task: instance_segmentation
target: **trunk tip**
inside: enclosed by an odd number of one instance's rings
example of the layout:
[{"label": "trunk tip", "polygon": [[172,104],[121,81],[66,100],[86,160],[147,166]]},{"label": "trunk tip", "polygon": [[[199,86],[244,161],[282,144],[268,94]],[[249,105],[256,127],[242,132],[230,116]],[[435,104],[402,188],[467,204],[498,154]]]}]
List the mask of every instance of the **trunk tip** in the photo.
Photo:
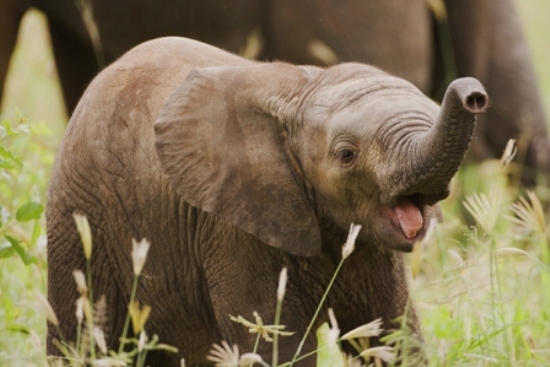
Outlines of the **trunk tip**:
[{"label": "trunk tip", "polygon": [[485,93],[476,92],[472,92],[471,94],[467,96],[465,100],[464,107],[468,109],[472,113],[477,114],[485,112],[488,104],[488,99]]},{"label": "trunk tip", "polygon": [[466,77],[464,78],[459,78],[452,82],[448,89],[451,91],[455,91],[462,102],[464,109],[473,114],[477,114],[484,113],[488,107],[489,101],[487,94],[484,88],[477,79],[470,77]]}]

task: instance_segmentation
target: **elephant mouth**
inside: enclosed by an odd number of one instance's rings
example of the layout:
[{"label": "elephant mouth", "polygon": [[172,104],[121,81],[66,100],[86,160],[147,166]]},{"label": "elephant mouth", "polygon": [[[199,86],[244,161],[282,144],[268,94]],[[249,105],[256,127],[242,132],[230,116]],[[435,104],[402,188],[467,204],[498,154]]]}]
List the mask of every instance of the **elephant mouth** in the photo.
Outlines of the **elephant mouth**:
[{"label": "elephant mouth", "polygon": [[385,241],[392,249],[404,252],[411,252],[415,242],[423,239],[429,222],[431,217],[427,197],[419,193],[409,195],[396,198],[394,205],[385,207],[386,214],[389,219],[389,225],[385,232]]}]

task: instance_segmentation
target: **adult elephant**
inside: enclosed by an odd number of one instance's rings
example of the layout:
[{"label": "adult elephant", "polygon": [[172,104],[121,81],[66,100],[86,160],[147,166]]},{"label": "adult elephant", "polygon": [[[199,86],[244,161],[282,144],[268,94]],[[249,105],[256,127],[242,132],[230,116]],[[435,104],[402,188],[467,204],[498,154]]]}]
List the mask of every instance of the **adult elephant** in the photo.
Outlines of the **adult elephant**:
[{"label": "adult elephant", "polygon": [[[190,39],[171,37],[143,43],[116,61],[95,78],[74,111],[56,158],[48,194],[48,296],[68,341],[76,337],[74,305],[78,294],[72,283],[72,271],[86,268],[79,237],[71,219],[74,211],[88,215],[95,243],[91,263],[95,296],[105,295],[108,303],[107,342],[115,348],[130,297],[133,274],[130,256],[130,238],[149,238],[151,246],[136,297],[153,308],[146,330],[179,349],[179,356],[152,356],[148,364],[156,366],[178,366],[181,357],[190,365],[206,365],[205,356],[212,343],[225,339],[251,351],[256,337],[230,320],[228,315],[251,315],[255,310],[267,320],[273,320],[278,274],[285,265],[288,269],[289,279],[281,322],[299,334],[280,340],[281,361],[290,360],[339,261],[350,223],[362,224],[354,252],[343,266],[328,299],[343,333],[380,317],[386,330],[397,327],[396,318],[408,312],[417,339],[420,331],[409,301],[402,255],[424,236],[430,221],[438,217],[437,202],[448,195],[448,184],[461,163],[473,134],[475,115],[485,111],[488,99],[481,84],[471,77],[451,83],[441,108],[408,82],[367,65],[348,63],[326,68],[250,61]],[[56,328],[49,328],[48,351],[55,354]],[[264,359],[270,360],[271,344],[258,348]],[[315,337],[310,334],[304,350],[315,349]],[[313,366],[315,361],[309,358],[299,366]]]},{"label": "adult elephant", "polygon": [[[438,99],[451,78],[445,76],[456,70],[457,76],[474,76],[485,85],[491,97],[493,107],[479,123],[472,151],[475,158],[482,159],[500,156],[509,138],[519,139],[521,160],[526,162],[525,180],[534,180],[535,169],[550,172],[550,145],[547,134],[546,120],[524,38],[512,0],[445,0],[448,16],[448,27],[439,23],[435,27],[428,3],[437,4],[442,0],[372,0],[347,0],[335,2],[331,0],[210,0],[196,1],[174,0],[153,1],[137,0],[3,0],[0,4],[0,84],[3,84],[19,21],[27,8],[33,6],[43,11],[47,16],[64,96],[68,109],[72,112],[86,85],[99,70],[98,64],[109,64],[126,51],[145,40],[166,35],[182,35],[237,52],[245,47],[247,37],[255,28],[261,31],[263,43],[262,59],[277,59],[302,64],[321,64],[337,60],[371,63],[412,82],[424,92]],[[96,53],[88,33],[96,34],[88,6],[76,6],[92,3],[100,38],[95,39]],[[323,57],[314,47],[319,44],[327,46],[335,54]],[[438,9],[439,20],[445,10]],[[88,30],[84,24],[83,18],[87,20]]]},{"label": "adult elephant", "polygon": [[[255,26],[261,23],[261,1],[251,0],[204,0],[199,1],[171,0],[155,1],[139,0],[3,0],[0,3],[0,84],[4,83],[10,55],[13,50],[20,21],[26,10],[32,7],[39,9],[47,16],[54,54],[65,101],[69,112],[73,111],[86,86],[102,67],[108,64],[133,47],[149,39],[170,35],[184,35],[237,52],[246,41],[246,37]],[[99,31],[99,39],[95,38],[96,27]]]}]

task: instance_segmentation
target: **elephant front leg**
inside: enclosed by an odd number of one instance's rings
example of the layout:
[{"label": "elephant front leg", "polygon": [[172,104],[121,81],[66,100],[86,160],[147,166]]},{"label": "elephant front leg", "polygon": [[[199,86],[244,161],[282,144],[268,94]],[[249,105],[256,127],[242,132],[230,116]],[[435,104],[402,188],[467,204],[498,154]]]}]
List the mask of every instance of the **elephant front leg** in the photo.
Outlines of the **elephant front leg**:
[{"label": "elephant front leg", "polygon": [[[216,266],[206,266],[206,275],[210,299],[221,338],[231,345],[236,343],[241,354],[256,351],[267,363],[271,364],[273,355],[272,333],[267,327],[263,336],[248,330],[254,328],[247,324],[240,324],[231,320],[230,316],[240,316],[254,324],[258,324],[255,313],[261,318],[261,323],[265,325],[274,325],[277,297],[277,290],[280,272],[285,264],[282,260],[270,254],[276,251],[263,244],[254,246],[263,249],[258,252],[246,250],[240,241],[241,246],[238,252],[227,256],[217,258]],[[289,269],[289,279],[283,303],[280,324],[286,325],[285,331],[294,332],[289,336],[280,336],[278,344],[278,362],[282,363],[292,360],[316,307],[316,302],[304,303],[305,294],[295,283],[293,277],[296,273],[293,269]],[[316,348],[314,328],[302,349],[301,355]],[[298,367],[315,365],[314,355],[294,365]]]},{"label": "elephant front leg", "polygon": [[[406,356],[407,360],[419,361],[419,365],[423,365],[426,359],[423,349],[423,341],[418,318],[408,292],[402,255],[391,250],[381,251],[374,249],[359,249],[349,257],[343,267],[336,284],[335,293],[329,300],[339,324],[342,335],[362,326],[380,320],[380,335],[369,338],[367,343],[358,342],[364,350],[357,350],[349,343],[345,342],[341,345],[347,354],[356,355],[368,348],[386,345],[393,347],[393,351],[397,357]],[[390,338],[393,342],[384,342],[380,340],[394,332],[396,338]]]}]

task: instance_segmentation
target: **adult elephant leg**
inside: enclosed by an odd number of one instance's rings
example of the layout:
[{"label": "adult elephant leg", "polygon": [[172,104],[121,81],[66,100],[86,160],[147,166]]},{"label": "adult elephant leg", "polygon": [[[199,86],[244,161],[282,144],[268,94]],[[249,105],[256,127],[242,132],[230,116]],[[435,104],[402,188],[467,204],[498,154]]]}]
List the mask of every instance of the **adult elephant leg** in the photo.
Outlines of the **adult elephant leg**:
[{"label": "adult elephant leg", "polygon": [[80,98],[88,84],[99,70],[93,49],[90,44],[84,42],[78,38],[71,32],[53,20],[49,20],[49,26],[56,65],[63,93],[66,108],[69,115],[73,112]]},{"label": "adult elephant leg", "polygon": [[5,0],[0,2],[0,102],[2,101],[3,91],[8,69],[11,56],[15,46],[20,22],[23,15],[28,5],[25,1],[11,0]]},{"label": "adult elephant leg", "polygon": [[527,183],[532,183],[536,179],[537,169],[550,174],[550,143],[548,136],[545,113],[542,104],[529,52],[513,2],[509,0],[493,0],[490,24],[494,25],[493,33],[492,50],[489,61],[489,71],[487,85],[487,89],[493,100],[493,108],[488,110],[487,119],[486,138],[497,156],[501,154],[508,139],[513,136],[518,139],[520,153],[519,154],[525,165],[522,175],[522,180]]},{"label": "adult elephant leg", "polygon": [[349,61],[371,63],[397,76],[407,79],[425,92],[429,91],[433,53],[430,14],[424,0],[409,0],[405,2],[397,0],[368,1],[345,0],[336,2],[329,0],[276,0],[271,6],[270,17],[268,22],[266,51],[269,58],[289,61],[294,63],[323,65],[327,62],[315,54],[315,44],[324,44],[335,53],[337,58],[332,60],[343,62]]},{"label": "adult elephant leg", "polygon": [[[478,159],[500,156],[510,138],[519,139],[520,157],[526,164],[521,178],[527,183],[533,183],[536,176],[536,170],[550,172],[550,162],[548,156],[550,149],[546,121],[529,53],[512,0],[487,0],[483,1],[465,0],[446,0],[457,68],[458,76],[472,76],[477,78],[484,84],[492,102],[492,107],[484,116],[480,116],[473,151]],[[479,144],[484,144],[486,149],[480,149]]]}]

